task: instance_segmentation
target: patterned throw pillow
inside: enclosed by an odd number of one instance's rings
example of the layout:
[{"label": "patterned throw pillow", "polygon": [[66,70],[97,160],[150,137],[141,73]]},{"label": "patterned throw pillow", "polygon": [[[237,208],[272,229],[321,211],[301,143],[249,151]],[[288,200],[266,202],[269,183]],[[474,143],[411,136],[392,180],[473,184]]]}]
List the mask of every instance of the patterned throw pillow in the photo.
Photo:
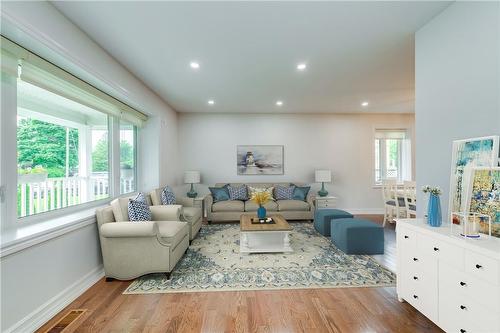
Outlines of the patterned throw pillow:
[{"label": "patterned throw pillow", "polygon": [[248,194],[246,185],[233,186],[229,185],[227,189],[229,193],[230,200],[241,200],[245,201],[248,200]]},{"label": "patterned throw pillow", "polygon": [[292,200],[295,188],[295,186],[285,186],[277,185],[274,190],[274,192],[276,200]]},{"label": "patterned throw pillow", "polygon": [[222,187],[209,187],[209,189],[212,195],[213,201],[213,202],[226,201],[230,199],[229,193],[227,188],[228,186],[228,184],[227,184]]},{"label": "patterned throw pillow", "polygon": [[146,201],[144,194],[141,191],[134,199],[130,199],[128,205],[128,209],[129,221],[151,221],[152,215],[149,207]]},{"label": "patterned throw pillow", "polygon": [[275,200],[273,195],[274,187],[263,188],[259,188],[248,186],[249,199],[250,198],[251,198],[254,192],[268,192],[270,196],[271,200]]},{"label": "patterned throw pillow", "polygon": [[176,203],[176,198],[174,193],[170,187],[168,186],[167,186],[162,190],[161,195],[161,201],[162,205],[172,205]]}]

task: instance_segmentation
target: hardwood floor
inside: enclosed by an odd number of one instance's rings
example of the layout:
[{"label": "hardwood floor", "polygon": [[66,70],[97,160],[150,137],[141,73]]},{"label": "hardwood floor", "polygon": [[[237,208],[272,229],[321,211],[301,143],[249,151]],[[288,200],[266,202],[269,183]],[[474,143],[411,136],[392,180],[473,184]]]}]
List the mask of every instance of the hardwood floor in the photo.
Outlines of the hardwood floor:
[{"label": "hardwood floor", "polygon": [[[85,313],[63,331],[66,332],[350,332],[442,332],[439,328],[408,304],[398,302],[395,287],[373,288],[350,288],[261,291],[239,291],[163,294],[135,295],[122,295],[131,281],[120,281],[106,282],[102,279],[42,327],[38,332],[44,332],[72,309],[86,309]],[[386,228],[386,240],[387,259],[385,255],[373,257],[387,267],[395,265],[395,245],[394,226],[389,224]],[[371,219],[380,223],[379,216],[362,216]]]}]

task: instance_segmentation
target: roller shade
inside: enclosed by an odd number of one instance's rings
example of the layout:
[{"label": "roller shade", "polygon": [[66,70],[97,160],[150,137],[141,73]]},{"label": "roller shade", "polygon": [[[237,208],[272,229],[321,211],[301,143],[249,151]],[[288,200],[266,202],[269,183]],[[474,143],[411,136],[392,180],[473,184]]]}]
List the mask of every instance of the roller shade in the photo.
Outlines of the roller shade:
[{"label": "roller shade", "polygon": [[406,139],[407,133],[406,135],[406,130],[376,130],[375,135],[375,139],[399,139],[403,140]]},{"label": "roller shade", "polygon": [[148,117],[140,112],[67,72],[45,60],[2,37],[2,54],[6,53],[14,54],[21,66],[21,70],[20,79],[24,81],[69,99],[86,106],[107,114],[127,121],[141,128]]}]

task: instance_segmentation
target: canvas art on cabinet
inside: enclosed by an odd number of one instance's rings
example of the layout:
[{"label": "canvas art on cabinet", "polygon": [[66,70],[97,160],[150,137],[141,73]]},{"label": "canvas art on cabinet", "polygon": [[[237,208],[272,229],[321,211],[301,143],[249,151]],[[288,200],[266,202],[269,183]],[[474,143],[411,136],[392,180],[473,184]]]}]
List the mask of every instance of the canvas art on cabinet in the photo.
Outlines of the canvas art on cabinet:
[{"label": "canvas art on cabinet", "polygon": [[497,166],[499,155],[499,136],[484,137],[460,140],[454,141],[452,149],[452,166],[450,184],[449,215],[454,224],[460,224],[460,217],[452,212],[460,213],[466,212],[465,200],[464,200],[468,182],[465,171],[473,167],[493,167]]},{"label": "canvas art on cabinet", "polygon": [[[494,168],[473,168],[470,172],[470,178],[469,187],[467,195],[467,202],[466,207],[468,212],[482,214],[489,216],[491,223],[491,236],[500,237],[500,167],[496,167]],[[487,218],[483,217],[476,217],[477,221],[473,221],[479,224],[479,232],[489,234],[489,222]]]},{"label": "canvas art on cabinet", "polygon": [[280,175],[284,174],[283,159],[283,146],[279,145],[251,145],[245,146],[241,145],[237,147],[237,171],[238,175]]}]

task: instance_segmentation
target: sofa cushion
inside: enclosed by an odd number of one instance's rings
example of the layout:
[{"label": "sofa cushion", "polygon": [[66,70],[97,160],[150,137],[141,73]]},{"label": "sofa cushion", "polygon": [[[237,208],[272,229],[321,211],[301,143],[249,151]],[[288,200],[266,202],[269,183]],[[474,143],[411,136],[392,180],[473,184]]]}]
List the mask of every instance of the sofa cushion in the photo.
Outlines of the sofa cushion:
[{"label": "sofa cushion", "polygon": [[243,212],[244,210],[244,202],[239,200],[224,200],[226,201],[221,201],[217,202],[212,205],[212,211],[215,212]]},{"label": "sofa cushion", "polygon": [[162,241],[167,244],[174,248],[179,244],[186,235],[189,235],[188,223],[184,222],[174,221],[159,221],[155,223],[157,223],[159,231],[159,235]]},{"label": "sofa cushion", "polygon": [[277,185],[274,190],[274,195],[276,200],[292,200],[294,192],[295,186],[287,186]]},{"label": "sofa cushion", "polygon": [[301,200],[278,200],[277,202],[279,211],[309,211],[310,207],[309,203]]},{"label": "sofa cushion", "polygon": [[[245,202],[245,211],[248,212],[253,212],[257,211],[258,207],[258,205],[254,202],[249,200]],[[269,211],[276,211],[278,210],[278,206],[276,202],[274,201],[270,201],[263,205],[266,210]]]},{"label": "sofa cushion", "polygon": [[202,208],[194,207],[183,207],[182,214],[185,220],[191,223],[194,223],[200,219],[202,214],[201,209]]},{"label": "sofa cushion", "polygon": [[170,186],[166,186],[162,191],[160,197],[162,205],[171,205],[176,203],[176,198],[174,193]]},{"label": "sofa cushion", "polygon": [[230,199],[228,189],[227,190],[228,185],[226,184],[225,186],[219,187],[209,187],[209,189],[213,198],[213,201],[216,202],[222,201],[226,201]]},{"label": "sofa cushion", "polygon": [[243,201],[248,200],[248,194],[246,185],[234,186],[228,185],[227,189],[229,193],[230,200],[241,200]]},{"label": "sofa cushion", "polygon": [[298,186],[295,186],[293,197],[294,200],[300,200],[305,201],[307,200],[307,196],[310,189],[310,186],[306,186],[302,187]]}]

